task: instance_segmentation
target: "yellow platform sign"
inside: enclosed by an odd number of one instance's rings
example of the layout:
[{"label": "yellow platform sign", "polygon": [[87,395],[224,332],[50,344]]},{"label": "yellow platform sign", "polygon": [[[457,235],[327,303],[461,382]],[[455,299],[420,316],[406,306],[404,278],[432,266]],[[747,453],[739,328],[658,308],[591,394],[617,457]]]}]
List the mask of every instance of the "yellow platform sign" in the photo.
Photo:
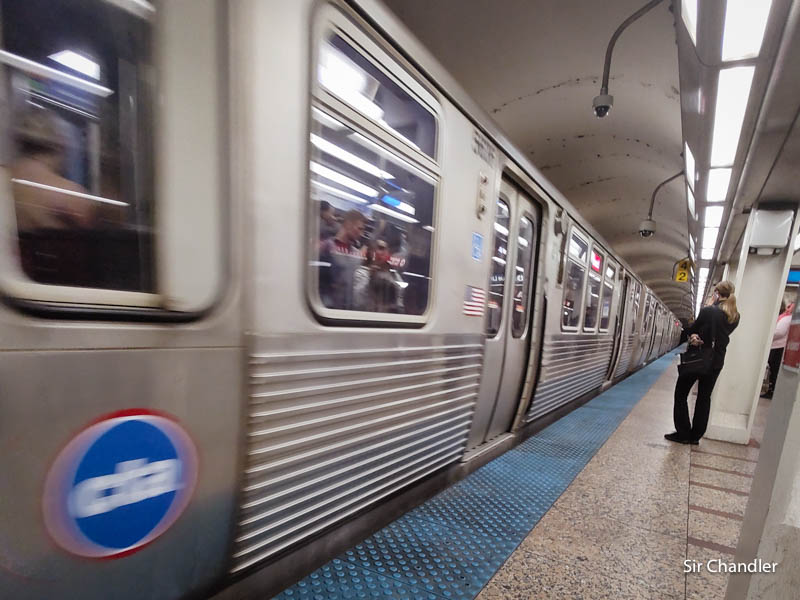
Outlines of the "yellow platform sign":
[{"label": "yellow platform sign", "polygon": [[673,270],[674,274],[673,275],[674,280],[678,282],[688,282],[692,265],[691,259],[687,257],[675,263]]}]

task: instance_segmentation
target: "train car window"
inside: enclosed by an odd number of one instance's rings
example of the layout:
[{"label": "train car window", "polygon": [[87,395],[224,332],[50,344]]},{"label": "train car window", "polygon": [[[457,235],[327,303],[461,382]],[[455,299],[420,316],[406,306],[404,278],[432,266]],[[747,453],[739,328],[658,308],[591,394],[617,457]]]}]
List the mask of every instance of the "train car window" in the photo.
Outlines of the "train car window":
[{"label": "train car window", "polygon": [[508,241],[510,222],[510,212],[508,204],[503,199],[498,199],[496,205],[496,213],[494,227],[494,251],[492,258],[487,311],[486,334],[491,337],[496,336],[501,328],[508,255]]},{"label": "train car window", "polygon": [[312,264],[316,268],[319,297],[324,307],[332,309],[414,315],[422,315],[428,304],[435,186],[433,180],[409,163],[320,108],[314,107],[311,134],[310,195],[314,208],[317,246],[317,255]]},{"label": "train car window", "polygon": [[613,297],[614,287],[609,281],[605,281],[603,285],[603,289],[601,301],[600,320],[599,331],[608,331],[610,321],[611,305]]},{"label": "train car window", "polygon": [[26,0],[22,2],[2,2],[2,54],[2,102],[6,108],[2,131],[2,161],[10,184],[20,267],[25,277],[38,284],[152,293],[155,289],[153,236],[154,148],[152,22],[111,3],[98,0]]},{"label": "train car window", "polygon": [[376,124],[382,129],[409,146],[435,159],[436,137],[436,118],[426,107],[363,54],[338,35],[334,34],[320,45],[316,79],[322,88]]},{"label": "train car window", "polygon": [[650,326],[651,310],[651,297],[646,294],[644,311],[643,326],[642,333],[645,334],[649,331]]},{"label": "train car window", "polygon": [[562,309],[562,329],[578,329],[583,311],[583,303],[584,297],[583,292],[587,258],[589,244],[573,233],[570,239],[567,266],[567,271],[564,286],[564,295]]},{"label": "train car window", "polygon": [[520,218],[517,242],[517,261],[514,274],[514,305],[512,315],[512,335],[518,338],[524,334],[528,320],[527,316],[529,307],[530,281],[532,263],[534,251],[534,235],[535,231],[533,222],[526,216]]},{"label": "train car window", "polygon": [[429,304],[436,187],[439,179],[417,161],[401,157],[394,149],[404,145],[430,157],[435,156],[437,119],[429,109],[358,48],[336,33],[331,33],[320,42],[316,71],[317,81],[311,115],[309,185],[312,221],[311,280],[312,301],[322,310],[370,313],[374,316],[331,312],[335,318],[370,320],[384,320],[418,322]]}]

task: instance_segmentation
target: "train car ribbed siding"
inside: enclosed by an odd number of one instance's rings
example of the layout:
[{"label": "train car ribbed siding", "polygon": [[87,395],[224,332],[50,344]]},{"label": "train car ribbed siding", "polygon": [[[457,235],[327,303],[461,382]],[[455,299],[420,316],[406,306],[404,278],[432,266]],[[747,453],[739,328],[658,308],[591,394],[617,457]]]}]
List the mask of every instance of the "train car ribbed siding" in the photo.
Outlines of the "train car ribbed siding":
[{"label": "train car ribbed siding", "polygon": [[277,596],[281,600],[314,598],[337,599],[371,597],[406,599],[474,598],[615,430],[638,401],[673,362],[675,353],[669,353],[551,425],[458,483],[376,533]]},{"label": "train car ribbed siding", "polygon": [[301,543],[311,534],[333,524],[455,461],[463,455],[478,389],[483,352],[480,336],[459,336],[448,343],[410,347],[315,349],[316,339],[295,340],[302,347],[291,352],[254,354],[250,359],[250,393],[247,462],[235,544],[233,573],[258,564],[281,550]]}]

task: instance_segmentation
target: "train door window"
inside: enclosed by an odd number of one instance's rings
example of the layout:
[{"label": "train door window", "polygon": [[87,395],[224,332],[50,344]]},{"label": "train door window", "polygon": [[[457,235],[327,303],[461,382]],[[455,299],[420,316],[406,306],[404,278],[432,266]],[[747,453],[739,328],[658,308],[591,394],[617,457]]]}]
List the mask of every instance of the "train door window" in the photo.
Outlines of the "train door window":
[{"label": "train door window", "polygon": [[[353,319],[353,312],[382,313],[380,320],[419,322],[429,303],[435,198],[438,176],[423,156],[434,157],[437,121],[432,111],[386,72],[401,73],[401,68],[385,55],[381,67],[340,33],[330,33],[319,43],[317,79],[311,113],[309,193],[312,206],[311,297],[319,313],[336,318]],[[397,150],[398,141],[411,149],[403,158]],[[365,315],[364,320],[376,320]]]},{"label": "train door window", "polygon": [[616,270],[615,266],[609,264],[606,268],[602,291],[600,306],[600,320],[599,329],[601,332],[608,331],[609,327],[611,310],[616,274]]},{"label": "train door window", "polygon": [[600,297],[602,286],[604,260],[604,256],[592,248],[590,255],[590,264],[588,284],[586,290],[586,296],[583,328],[586,332],[596,330],[597,324],[598,309],[600,304]]},{"label": "train door window", "polygon": [[642,334],[646,334],[649,330],[650,326],[651,308],[651,297],[648,295],[646,295],[645,302]]},{"label": "train door window", "polygon": [[488,336],[492,337],[497,335],[501,327],[508,256],[508,241],[510,222],[510,208],[504,199],[498,199],[496,205],[496,213],[494,227],[494,251],[492,258],[487,311],[486,332]]},{"label": "train door window", "polygon": [[526,216],[521,216],[519,223],[519,228],[517,240],[517,258],[514,275],[514,291],[512,319],[512,335],[517,338],[523,335],[527,326],[528,318],[531,272],[535,246],[534,239],[535,231],[533,222]]},{"label": "train door window", "polygon": [[153,23],[134,10],[121,8],[120,3],[95,0],[26,0],[22,2],[2,2],[1,94],[7,120],[2,125],[2,159],[8,179],[19,264],[23,277],[37,284],[153,293],[155,289],[153,234],[154,154]]},{"label": "train door window", "polygon": [[586,274],[586,267],[589,244],[573,231],[569,244],[566,278],[564,285],[564,293],[562,309],[562,329],[578,330],[583,308],[583,291]]},{"label": "train door window", "polygon": [[640,303],[640,299],[641,285],[638,281],[634,281],[634,285],[632,286],[633,304],[633,309],[632,313],[633,321],[631,334],[635,334],[638,330],[638,326]]}]

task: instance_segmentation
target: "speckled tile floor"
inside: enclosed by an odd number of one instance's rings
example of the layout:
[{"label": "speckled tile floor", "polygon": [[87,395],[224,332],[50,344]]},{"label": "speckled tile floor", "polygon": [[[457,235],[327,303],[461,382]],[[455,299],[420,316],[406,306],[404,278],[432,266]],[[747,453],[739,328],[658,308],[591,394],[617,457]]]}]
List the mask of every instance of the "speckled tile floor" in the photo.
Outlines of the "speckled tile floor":
[{"label": "speckled tile floor", "polygon": [[677,369],[668,368],[480,593],[477,600],[544,599],[723,599],[728,577],[706,571],[684,574],[684,560],[705,561],[714,558],[729,560],[737,544],[756,461],[768,400],[760,403],[754,429],[755,442],[748,447],[704,439],[698,447],[670,444],[662,436],[671,429],[673,392]]}]

